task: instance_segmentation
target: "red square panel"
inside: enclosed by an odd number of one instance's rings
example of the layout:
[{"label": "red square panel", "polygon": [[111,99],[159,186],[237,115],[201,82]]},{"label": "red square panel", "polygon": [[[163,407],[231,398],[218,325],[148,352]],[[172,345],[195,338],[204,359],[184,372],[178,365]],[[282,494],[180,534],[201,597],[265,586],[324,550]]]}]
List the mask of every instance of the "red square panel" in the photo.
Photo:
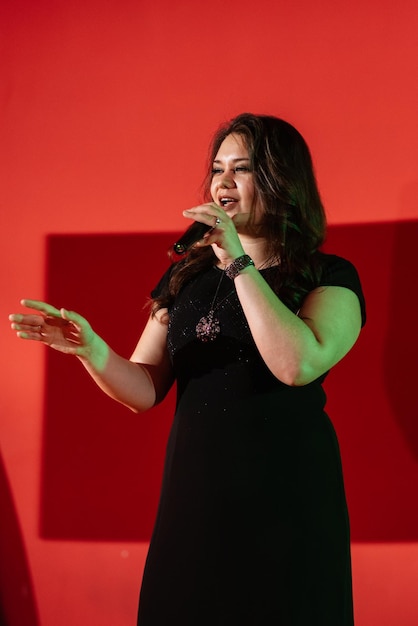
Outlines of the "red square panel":
[{"label": "red square panel", "polygon": [[[418,541],[418,508],[415,501],[418,488],[418,408],[416,385],[418,338],[416,319],[418,296],[415,287],[418,265],[414,251],[418,241],[418,222],[331,226],[326,249],[352,260],[359,271],[366,296],[368,319],[358,343],[348,357],[336,367],[327,380],[328,412],[336,427],[341,445],[352,528],[352,539],[358,541]],[[41,525],[42,536],[49,538],[104,540],[149,540],[157,506],[165,444],[174,409],[174,392],[162,405],[143,415],[135,415],[105,396],[92,382],[77,359],[48,351],[46,368]],[[130,355],[148,315],[143,306],[151,290],[169,263],[166,253],[176,236],[166,234],[49,236],[47,243],[47,302],[77,311],[88,318],[94,328],[122,355]]]}]

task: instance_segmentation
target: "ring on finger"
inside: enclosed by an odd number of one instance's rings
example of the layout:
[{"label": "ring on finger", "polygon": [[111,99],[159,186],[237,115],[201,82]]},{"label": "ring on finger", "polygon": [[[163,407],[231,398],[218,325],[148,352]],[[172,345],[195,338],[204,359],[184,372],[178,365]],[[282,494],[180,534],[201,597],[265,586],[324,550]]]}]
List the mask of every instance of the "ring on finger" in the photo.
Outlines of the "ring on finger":
[{"label": "ring on finger", "polygon": [[219,225],[221,222],[220,218],[218,217],[216,217],[215,222],[215,226]]}]

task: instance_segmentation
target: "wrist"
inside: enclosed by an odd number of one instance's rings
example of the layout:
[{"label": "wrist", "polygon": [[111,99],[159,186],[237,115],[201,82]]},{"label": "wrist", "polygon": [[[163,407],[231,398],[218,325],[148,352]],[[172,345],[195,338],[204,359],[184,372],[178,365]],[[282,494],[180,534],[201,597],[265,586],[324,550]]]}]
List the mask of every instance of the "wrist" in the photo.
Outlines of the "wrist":
[{"label": "wrist", "polygon": [[255,266],[254,262],[249,255],[243,254],[232,261],[225,269],[225,274],[233,281],[238,275],[241,272],[245,269],[251,266]]},{"label": "wrist", "polygon": [[98,335],[94,333],[92,338],[88,345],[83,348],[77,355],[85,364],[86,366],[99,373],[105,369],[109,355],[109,348],[106,342]]}]

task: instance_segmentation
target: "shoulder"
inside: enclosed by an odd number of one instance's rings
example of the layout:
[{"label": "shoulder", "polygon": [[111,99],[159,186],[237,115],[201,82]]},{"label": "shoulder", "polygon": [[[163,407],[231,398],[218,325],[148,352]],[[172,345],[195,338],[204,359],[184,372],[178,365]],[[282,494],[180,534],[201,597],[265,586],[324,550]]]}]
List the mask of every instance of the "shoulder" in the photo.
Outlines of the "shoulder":
[{"label": "shoulder", "polygon": [[319,286],[335,286],[347,288],[354,292],[357,296],[360,302],[362,318],[362,325],[364,325],[366,319],[365,300],[360,278],[357,270],[352,262],[342,257],[332,254],[321,253],[320,257],[321,269],[321,276]]},{"label": "shoulder", "polygon": [[179,268],[184,264],[183,260],[171,263],[170,265],[163,274],[160,279],[151,292],[151,296],[153,299],[158,298],[163,294],[167,293],[169,289],[169,283],[174,271],[178,271]]},{"label": "shoulder", "polygon": [[359,281],[359,278],[357,270],[353,264],[348,260],[342,257],[333,254],[321,253],[320,254],[320,262],[322,271],[321,274],[321,285],[329,285],[334,284],[329,281]]}]

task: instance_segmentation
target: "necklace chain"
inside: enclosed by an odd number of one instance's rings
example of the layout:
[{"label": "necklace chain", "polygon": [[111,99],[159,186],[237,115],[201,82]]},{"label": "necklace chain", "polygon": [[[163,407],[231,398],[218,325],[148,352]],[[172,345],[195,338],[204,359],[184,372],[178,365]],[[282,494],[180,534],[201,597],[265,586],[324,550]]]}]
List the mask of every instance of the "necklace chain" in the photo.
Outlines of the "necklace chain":
[{"label": "necklace chain", "polygon": [[[226,270],[222,270],[220,279],[219,281],[207,316],[201,317],[196,327],[196,337],[203,342],[214,341],[221,332],[221,329],[219,319],[215,315],[215,311],[228,297],[234,293],[234,290],[228,293],[223,299],[216,303],[216,299],[218,295],[225,271]],[[268,265],[269,259],[268,259],[258,268],[261,269]],[[280,258],[278,261],[278,265],[280,265]]]},{"label": "necklace chain", "polygon": [[220,322],[215,316],[215,311],[233,292],[233,290],[219,302],[215,305],[224,274],[224,271],[222,271],[208,314],[200,319],[196,327],[196,337],[203,342],[214,341],[221,332]]}]

